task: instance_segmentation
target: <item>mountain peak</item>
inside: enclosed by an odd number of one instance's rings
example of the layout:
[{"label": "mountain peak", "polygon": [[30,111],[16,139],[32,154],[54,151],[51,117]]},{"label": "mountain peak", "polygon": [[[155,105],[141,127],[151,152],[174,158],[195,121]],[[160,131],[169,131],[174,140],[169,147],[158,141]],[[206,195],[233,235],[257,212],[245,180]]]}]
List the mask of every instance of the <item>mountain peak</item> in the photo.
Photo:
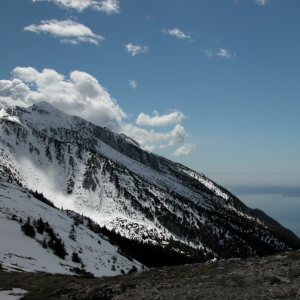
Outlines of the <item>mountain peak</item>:
[{"label": "mountain peak", "polygon": [[50,112],[54,112],[61,111],[55,107],[48,102],[46,101],[42,101],[37,103],[36,103],[30,106],[29,108],[34,111],[38,109],[41,109],[50,113]]},{"label": "mountain peak", "polygon": [[56,116],[64,119],[71,116],[62,111],[63,110],[58,109],[48,102],[47,101],[43,101],[36,103],[26,109],[32,112],[37,112],[41,115],[52,115],[53,117]]},{"label": "mountain peak", "polygon": [[55,107],[47,101],[41,101],[30,106],[26,108],[18,106],[11,106],[5,109],[6,118],[12,121],[19,121],[25,125],[44,131],[50,128],[56,128],[56,129],[61,127],[65,128],[70,129],[74,127],[74,117],[67,114],[61,110]]}]

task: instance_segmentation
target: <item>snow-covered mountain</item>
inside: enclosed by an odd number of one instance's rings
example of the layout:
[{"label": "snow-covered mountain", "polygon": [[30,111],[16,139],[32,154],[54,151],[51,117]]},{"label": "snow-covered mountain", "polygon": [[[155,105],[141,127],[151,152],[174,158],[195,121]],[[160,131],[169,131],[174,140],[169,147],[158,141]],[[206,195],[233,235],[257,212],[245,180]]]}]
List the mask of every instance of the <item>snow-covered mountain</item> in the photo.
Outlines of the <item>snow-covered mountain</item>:
[{"label": "snow-covered mountain", "polygon": [[78,117],[68,115],[44,101],[26,108],[16,106],[0,109],[0,169],[10,181],[32,190],[36,190],[52,201],[58,207],[71,210],[89,217],[101,225],[115,230],[125,237],[155,244],[168,245],[172,241],[177,241],[177,251],[181,251],[179,245],[187,245],[213,253],[221,257],[261,255],[300,247],[300,241],[295,235],[270,218],[247,207],[232,194],[200,173],[147,151],[129,137],[95,125]]},{"label": "snow-covered mountain", "polygon": [[[5,269],[16,271],[43,271],[52,273],[73,274],[84,269],[86,274],[91,273],[97,276],[111,276],[121,274],[122,271],[127,272],[135,266],[138,270],[143,267],[140,263],[134,260],[130,261],[118,252],[118,249],[110,243],[108,238],[102,235],[99,235],[88,229],[87,225],[88,221],[77,214],[69,211],[63,211],[45,204],[38,200],[30,193],[23,188],[6,182],[6,178],[0,177],[0,262]],[[57,240],[61,240],[64,248],[66,252],[62,252],[56,247],[51,247],[51,228]],[[21,229],[27,222],[29,216],[31,226],[35,229],[35,235],[30,237],[24,233]],[[75,220],[81,220],[81,222],[76,224]]]}]

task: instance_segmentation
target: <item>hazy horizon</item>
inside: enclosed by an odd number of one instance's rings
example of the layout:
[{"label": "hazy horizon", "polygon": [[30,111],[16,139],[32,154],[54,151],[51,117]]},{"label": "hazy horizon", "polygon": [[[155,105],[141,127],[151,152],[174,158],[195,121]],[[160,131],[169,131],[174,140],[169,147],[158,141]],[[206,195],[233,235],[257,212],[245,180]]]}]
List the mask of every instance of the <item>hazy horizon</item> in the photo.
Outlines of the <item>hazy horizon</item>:
[{"label": "hazy horizon", "polygon": [[300,239],[300,187],[274,186],[223,186],[227,189],[241,200],[246,205],[251,208],[257,208],[261,210],[285,227],[295,233]]}]

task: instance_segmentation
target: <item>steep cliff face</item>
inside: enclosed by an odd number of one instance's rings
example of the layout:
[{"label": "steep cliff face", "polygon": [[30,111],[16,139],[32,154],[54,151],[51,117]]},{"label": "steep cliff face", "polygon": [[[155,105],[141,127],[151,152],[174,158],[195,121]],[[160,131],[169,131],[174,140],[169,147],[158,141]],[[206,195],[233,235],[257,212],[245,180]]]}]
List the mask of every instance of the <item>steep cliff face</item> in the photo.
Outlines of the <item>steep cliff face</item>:
[{"label": "steep cliff face", "polygon": [[275,225],[246,207],[239,199],[200,173],[147,151],[129,137],[95,125],[78,117],[70,116],[58,110],[46,102],[42,102],[27,108],[18,107],[2,108],[0,112],[0,170],[13,181],[28,188],[42,193],[59,207],[70,209],[88,216],[101,225],[114,230],[126,237],[156,244],[168,245],[171,240],[197,248],[212,252],[222,257],[260,255],[282,251],[291,247],[297,248],[300,244],[299,239],[279,225]]}]

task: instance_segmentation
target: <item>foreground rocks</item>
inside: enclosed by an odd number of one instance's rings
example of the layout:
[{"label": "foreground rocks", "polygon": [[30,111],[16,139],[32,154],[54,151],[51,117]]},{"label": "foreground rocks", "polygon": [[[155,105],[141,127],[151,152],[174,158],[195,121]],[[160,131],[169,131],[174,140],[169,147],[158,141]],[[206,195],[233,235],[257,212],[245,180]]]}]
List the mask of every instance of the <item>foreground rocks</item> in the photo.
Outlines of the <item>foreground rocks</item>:
[{"label": "foreground rocks", "polygon": [[[263,258],[233,259],[197,264],[146,270],[127,275],[112,277],[85,279],[73,276],[59,275],[50,275],[46,273],[32,274],[22,274],[29,277],[21,283],[16,280],[21,280],[22,273],[10,273],[0,272],[0,288],[7,288],[18,287],[30,291],[21,299],[111,299],[115,300],[132,299],[246,299],[300,299],[300,252],[291,252]],[[12,283],[6,281],[10,276]],[[46,277],[46,282],[41,278]]]}]

